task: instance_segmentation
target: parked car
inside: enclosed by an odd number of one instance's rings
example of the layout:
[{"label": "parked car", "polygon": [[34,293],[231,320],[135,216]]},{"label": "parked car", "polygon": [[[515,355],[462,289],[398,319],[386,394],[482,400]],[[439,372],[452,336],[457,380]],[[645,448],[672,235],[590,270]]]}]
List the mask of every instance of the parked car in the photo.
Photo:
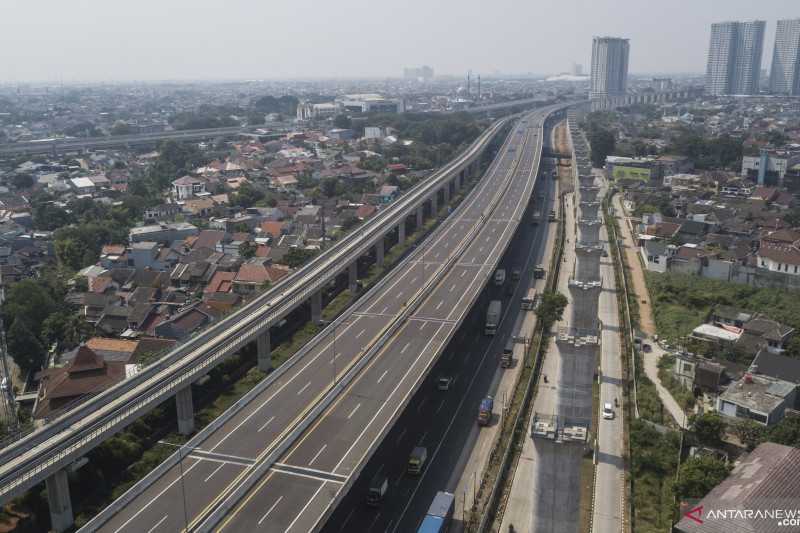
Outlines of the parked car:
[{"label": "parked car", "polygon": [[614,412],[612,405],[610,402],[605,402],[603,405],[602,415],[604,419],[613,419],[615,415]]}]

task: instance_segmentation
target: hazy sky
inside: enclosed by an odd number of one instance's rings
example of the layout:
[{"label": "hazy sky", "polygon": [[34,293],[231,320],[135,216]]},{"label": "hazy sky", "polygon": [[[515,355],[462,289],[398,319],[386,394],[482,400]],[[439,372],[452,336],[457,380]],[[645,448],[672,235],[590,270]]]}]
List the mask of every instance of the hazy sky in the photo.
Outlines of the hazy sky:
[{"label": "hazy sky", "polygon": [[43,81],[194,79],[241,79],[400,76],[403,67],[427,63],[439,74],[485,73],[554,73],[568,70],[574,61],[588,69],[592,35],[610,35],[631,38],[631,72],[704,72],[710,22],[760,18],[768,21],[762,68],[771,61],[776,19],[800,17],[800,0],[289,0],[0,0],[0,82]]}]

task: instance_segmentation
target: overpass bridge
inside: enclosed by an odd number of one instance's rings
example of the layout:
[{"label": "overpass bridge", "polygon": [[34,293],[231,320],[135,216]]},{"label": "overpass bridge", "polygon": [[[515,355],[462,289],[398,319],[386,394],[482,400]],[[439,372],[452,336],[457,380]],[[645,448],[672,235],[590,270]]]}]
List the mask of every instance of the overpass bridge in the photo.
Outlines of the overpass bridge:
[{"label": "overpass bridge", "polygon": [[274,531],[319,529],[356,477],[432,366],[488,280],[527,207],[538,168],[544,119],[561,108],[556,106],[533,114],[518,125],[480,184],[438,230],[383,281],[306,346],[294,364],[281,366],[273,383],[265,382],[205,430],[86,526],[85,531],[100,531],[258,530]]},{"label": "overpass bridge", "polygon": [[[179,429],[188,434],[194,430],[191,385],[203,377],[216,365],[248,343],[257,342],[259,368],[270,371],[270,328],[301,305],[310,305],[312,320],[319,321],[322,307],[321,291],[340,275],[347,276],[351,292],[357,292],[357,262],[360,257],[374,253],[377,264],[382,265],[386,238],[389,233],[403,243],[409,222],[421,227],[427,212],[436,216],[439,206],[461,187],[464,179],[476,173],[479,160],[491,142],[508,123],[508,118],[496,122],[454,160],[380,212],[363,226],[231,315],[196,335],[135,376],[92,398],[0,451],[0,504],[5,502],[43,480],[47,482],[54,528],[61,531],[73,523],[65,471],[99,444],[171,397],[176,397]],[[315,360],[305,349],[265,379],[267,386],[282,387],[285,374],[293,375],[289,370],[312,365]],[[306,389],[310,395],[292,416],[280,422],[282,428],[288,428],[298,420],[310,401],[331,387],[327,381]],[[377,322],[379,318],[364,316],[362,322]]]}]

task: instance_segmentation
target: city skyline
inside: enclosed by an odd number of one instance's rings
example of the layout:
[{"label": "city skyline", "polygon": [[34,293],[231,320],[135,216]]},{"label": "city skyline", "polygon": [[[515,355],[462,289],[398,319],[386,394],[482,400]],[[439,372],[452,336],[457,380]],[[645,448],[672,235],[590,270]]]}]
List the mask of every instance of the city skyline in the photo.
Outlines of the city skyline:
[{"label": "city skyline", "polygon": [[[401,77],[404,66],[429,64],[437,74],[463,76],[470,68],[476,75],[549,74],[569,71],[571,63],[590,64],[592,36],[617,35],[630,39],[634,51],[630,59],[630,73],[704,73],[709,24],[723,20],[768,20],[764,61],[771,62],[776,20],[800,16],[796,5],[786,0],[762,5],[736,0],[722,6],[696,5],[684,0],[666,5],[642,5],[632,0],[620,1],[613,12],[604,6],[579,0],[566,0],[555,7],[540,1],[522,5],[506,0],[489,11],[475,0],[454,4],[447,2],[431,5],[414,0],[404,7],[368,4],[360,0],[345,0],[337,5],[259,6],[237,0],[224,6],[205,0],[194,2],[190,11],[181,1],[164,5],[148,0],[135,4],[86,0],[80,11],[56,2],[33,6],[18,0],[10,0],[16,17],[0,22],[0,44],[17,53],[6,60],[0,82],[273,79],[336,79]],[[557,21],[571,19],[571,38],[565,39]],[[394,28],[415,39],[388,39],[387,28]],[[314,39],[297,39],[300,31]],[[505,15],[512,10],[518,14],[510,19]],[[364,47],[366,42],[384,45]]]}]

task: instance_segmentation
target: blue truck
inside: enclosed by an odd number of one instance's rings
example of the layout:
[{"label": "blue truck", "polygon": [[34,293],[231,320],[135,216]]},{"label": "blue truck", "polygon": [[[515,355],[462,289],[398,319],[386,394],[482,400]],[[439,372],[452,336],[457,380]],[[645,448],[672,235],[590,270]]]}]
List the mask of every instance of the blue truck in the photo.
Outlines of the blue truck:
[{"label": "blue truck", "polygon": [[452,518],[454,510],[454,495],[440,490],[436,495],[426,515],[416,533],[444,533],[448,531]]}]

